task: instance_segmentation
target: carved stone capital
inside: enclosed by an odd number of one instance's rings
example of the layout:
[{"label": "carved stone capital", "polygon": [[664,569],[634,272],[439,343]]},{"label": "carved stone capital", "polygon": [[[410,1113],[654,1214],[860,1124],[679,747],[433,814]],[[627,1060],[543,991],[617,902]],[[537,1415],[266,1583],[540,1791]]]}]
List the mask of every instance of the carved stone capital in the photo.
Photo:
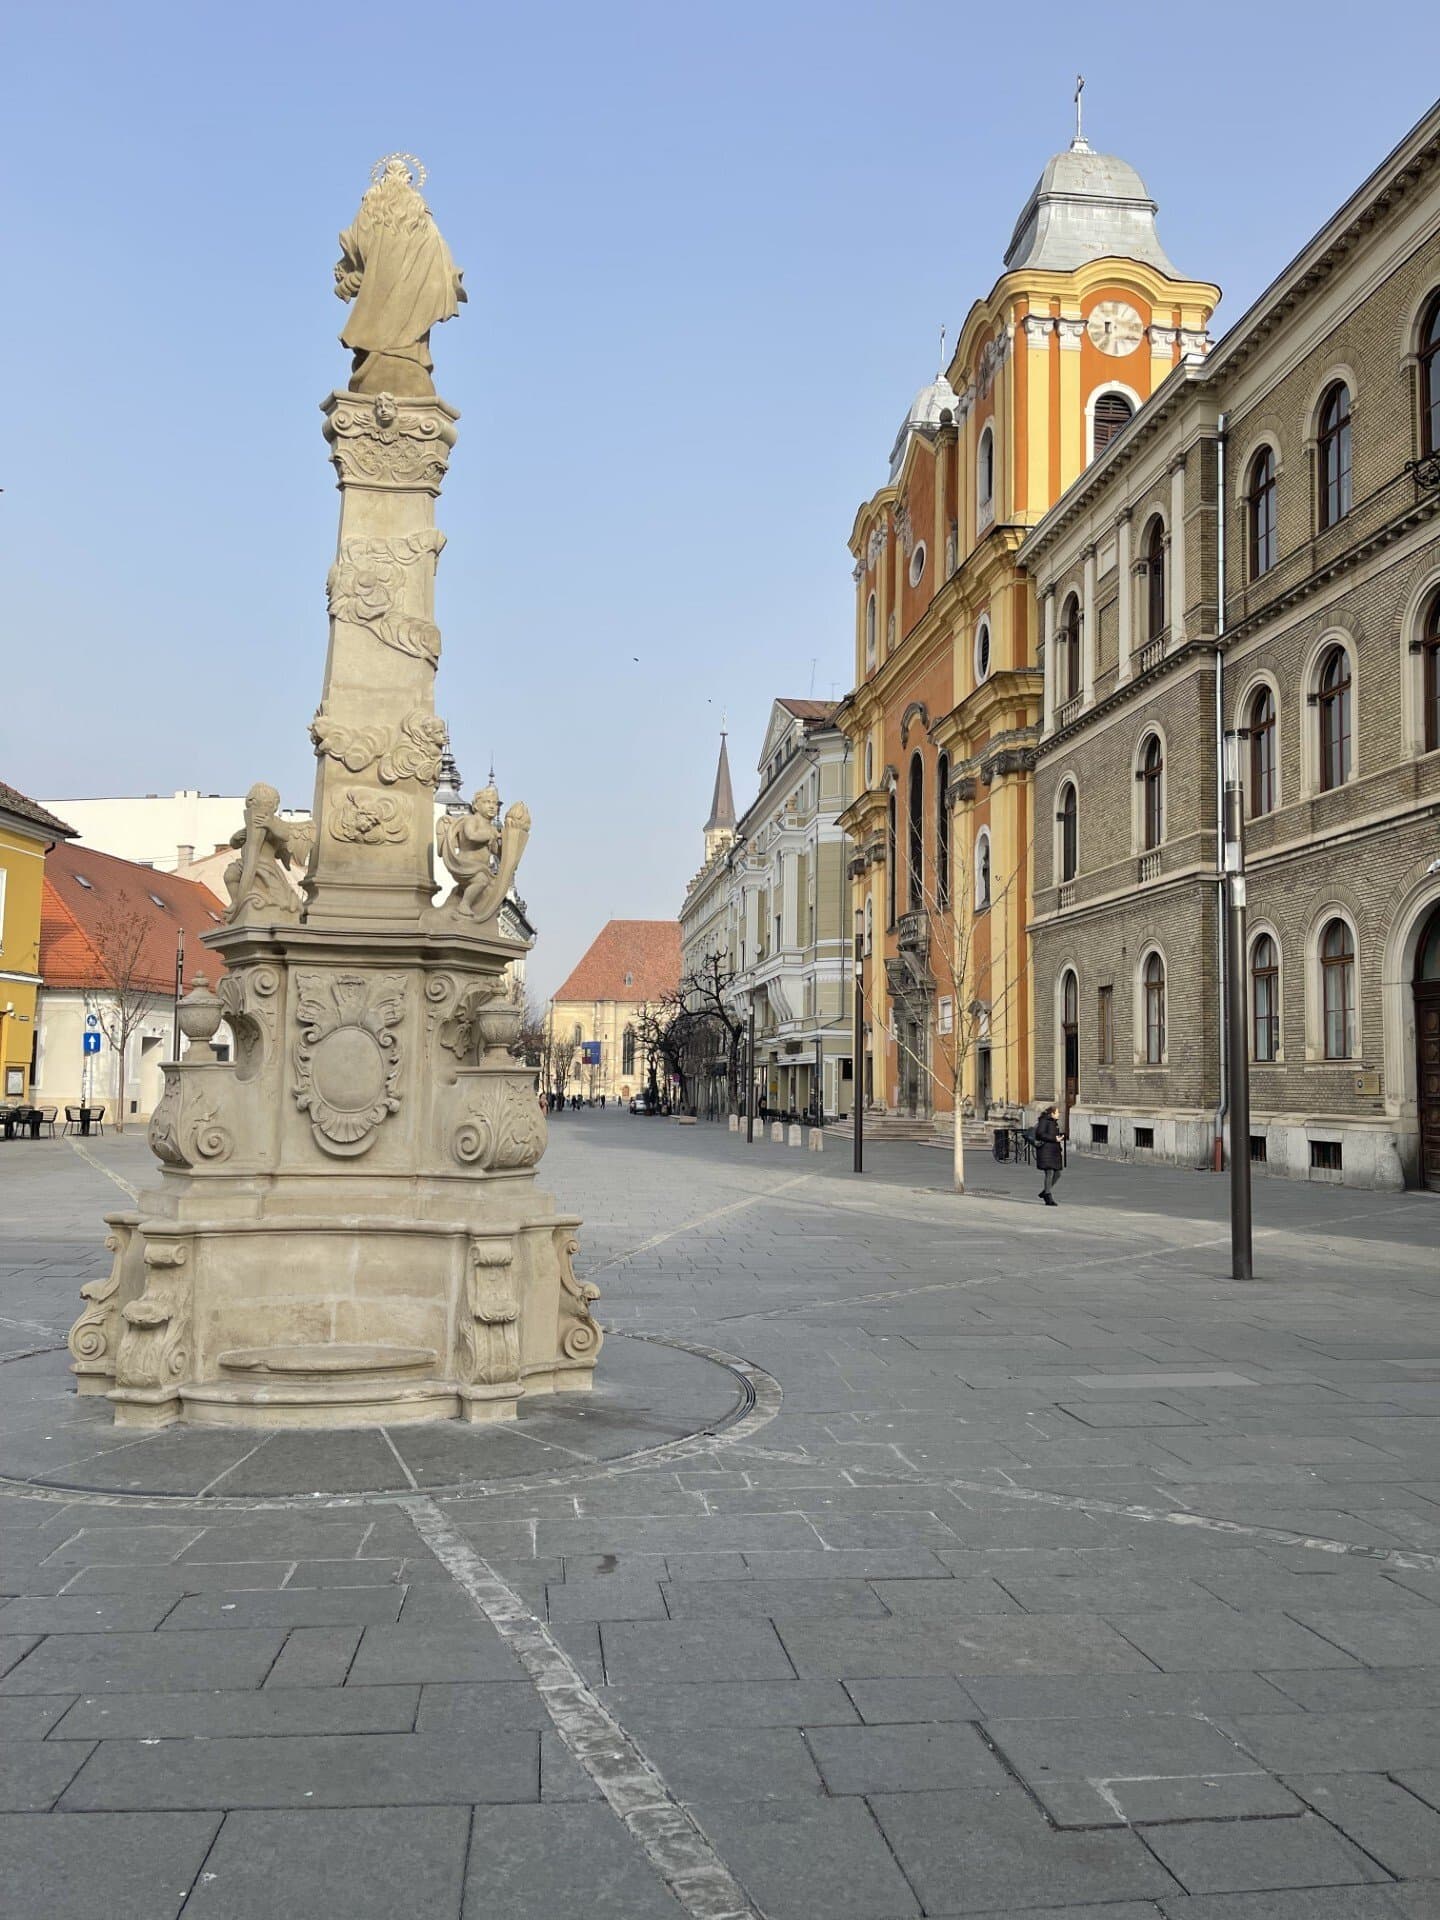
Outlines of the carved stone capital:
[{"label": "carved stone capital", "polygon": [[410,402],[384,394],[368,397],[336,393],[325,404],[325,433],[341,486],[439,494],[445,476],[450,450],[456,440],[455,414],[440,401]]}]

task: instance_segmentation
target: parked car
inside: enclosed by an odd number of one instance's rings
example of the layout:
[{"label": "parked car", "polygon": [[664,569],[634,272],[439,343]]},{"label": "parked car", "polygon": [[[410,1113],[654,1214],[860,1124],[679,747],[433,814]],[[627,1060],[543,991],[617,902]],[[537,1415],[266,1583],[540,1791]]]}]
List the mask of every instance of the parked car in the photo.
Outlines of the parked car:
[{"label": "parked car", "polygon": [[633,1097],[630,1102],[629,1109],[632,1114],[649,1115],[659,1111],[658,1104],[654,1102],[648,1094],[640,1093]]}]

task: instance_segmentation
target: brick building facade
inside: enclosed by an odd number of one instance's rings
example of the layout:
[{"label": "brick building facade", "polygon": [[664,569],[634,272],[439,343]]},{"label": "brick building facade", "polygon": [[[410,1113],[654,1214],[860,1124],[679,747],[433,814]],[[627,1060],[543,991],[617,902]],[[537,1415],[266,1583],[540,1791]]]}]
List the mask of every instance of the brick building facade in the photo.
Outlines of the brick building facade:
[{"label": "brick building facade", "polygon": [[1366,1186],[1440,1183],[1440,134],[1440,107],[1418,125],[1204,360],[1183,363],[1025,541],[1021,554],[1041,611],[1045,692],[1036,774],[1035,896],[1031,922],[1037,1096],[1065,1104],[1077,1146],[1210,1165],[1227,1123],[1217,868],[1219,735],[1238,731],[1248,860],[1247,970],[1252,1159],[1276,1172]]}]

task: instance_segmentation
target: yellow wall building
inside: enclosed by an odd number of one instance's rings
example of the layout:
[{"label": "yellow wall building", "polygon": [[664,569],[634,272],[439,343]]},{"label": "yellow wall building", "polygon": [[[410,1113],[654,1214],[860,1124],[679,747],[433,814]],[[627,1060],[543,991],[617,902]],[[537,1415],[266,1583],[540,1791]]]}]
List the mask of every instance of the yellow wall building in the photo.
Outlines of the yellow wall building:
[{"label": "yellow wall building", "polygon": [[40,805],[0,781],[0,1095],[9,1105],[30,1100],[35,1037],[45,854],[59,841],[74,837],[72,829]]},{"label": "yellow wall building", "polygon": [[1021,214],[996,286],[971,308],[948,366],[919,394],[895,440],[888,481],[859,508],[850,537],[856,586],[855,683],[838,716],[852,743],[858,794],[841,819],[852,839],[853,904],[868,931],[866,1096],[875,1106],[948,1121],[957,1097],[979,1110],[1020,1106],[1031,1097],[1033,1014],[1027,957],[1034,836],[1032,771],[1041,718],[1040,650],[1053,609],[1038,618],[1016,555],[1027,532],[1185,356],[1203,354],[1218,288],[1181,277],[1162,250],[1144,181],[1122,159],[1096,153],[1078,133],[1069,150],[1051,158]]}]

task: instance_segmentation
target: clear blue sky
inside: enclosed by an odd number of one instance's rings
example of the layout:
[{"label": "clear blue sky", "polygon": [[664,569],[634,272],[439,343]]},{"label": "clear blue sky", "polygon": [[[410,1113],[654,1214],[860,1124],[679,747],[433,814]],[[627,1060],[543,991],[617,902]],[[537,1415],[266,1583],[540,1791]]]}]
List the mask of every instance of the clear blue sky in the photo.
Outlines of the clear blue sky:
[{"label": "clear blue sky", "polygon": [[471,304],[433,339],[439,390],[464,416],[444,500],[439,699],[468,785],[495,759],[504,794],[529,801],[537,824],[519,881],[541,932],[531,979],[551,990],[608,916],[673,916],[699,855],[722,707],[728,710],[742,808],[772,695],[842,692],[849,681],[852,590],[845,541],[856,505],[880,483],[897,422],[936,364],[936,337],[994,282],[1018,210],[1048,155],[1069,141],[1073,74],[1086,72],[1086,133],[1137,166],[1160,204],[1161,238],[1179,267],[1226,289],[1215,330],[1229,323],[1428,105],[1440,65],[1440,12],[1401,0],[1372,17],[1332,4],[1007,8],[844,0],[400,6],[367,0],[78,6],[12,6],[3,47],[8,137],[0,500],[6,663],[0,698],[0,776],[32,794],[239,791],[263,776],[308,805],[313,769],[306,731],[324,668],[324,579],[337,513],[317,403],[347,376],[330,267],[376,156],[409,148],[431,169],[427,196],[467,280]]}]

